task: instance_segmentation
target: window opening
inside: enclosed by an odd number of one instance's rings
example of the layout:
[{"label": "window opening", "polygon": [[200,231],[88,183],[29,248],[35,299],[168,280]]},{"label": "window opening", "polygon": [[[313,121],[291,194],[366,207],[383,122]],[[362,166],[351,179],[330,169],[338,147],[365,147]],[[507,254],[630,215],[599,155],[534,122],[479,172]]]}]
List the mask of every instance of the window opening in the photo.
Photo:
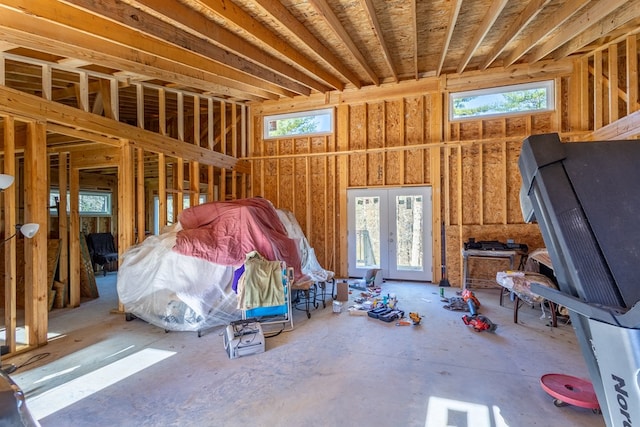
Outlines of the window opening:
[{"label": "window opening", "polygon": [[460,92],[450,94],[450,120],[458,120],[478,117],[506,115],[529,112],[554,111],[554,81],[546,81],[515,85]]}]

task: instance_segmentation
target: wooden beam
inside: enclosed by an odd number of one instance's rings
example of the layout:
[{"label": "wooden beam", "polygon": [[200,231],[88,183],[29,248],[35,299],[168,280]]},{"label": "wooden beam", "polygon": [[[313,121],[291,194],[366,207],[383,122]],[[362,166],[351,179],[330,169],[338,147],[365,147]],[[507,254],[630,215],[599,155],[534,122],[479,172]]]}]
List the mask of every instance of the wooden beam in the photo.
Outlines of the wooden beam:
[{"label": "wooden beam", "polygon": [[[310,48],[319,57],[343,77],[357,87],[361,86],[358,76],[345,66],[342,62],[324,43],[319,40],[300,22],[299,22],[279,0],[254,0],[254,2],[261,7],[263,11],[272,17],[289,31],[291,36],[296,38],[306,46]],[[248,29],[248,27],[258,27],[253,19],[249,22],[241,24],[234,22],[237,25],[257,36],[254,29]],[[279,41],[275,44],[269,46],[275,48],[279,45],[284,45],[283,40],[276,37]],[[325,81],[339,91],[344,86],[340,84],[334,85],[327,81]],[[211,6],[212,0],[203,0],[207,5]],[[272,38],[268,36],[267,40],[261,40],[269,45],[268,43]],[[303,67],[298,56],[298,63]]]},{"label": "wooden beam", "polygon": [[135,192],[131,190],[135,188],[134,148],[126,141],[122,141],[122,146],[118,160],[118,206],[117,211],[118,227],[118,252],[120,258],[135,242]]},{"label": "wooden beam", "polygon": [[[68,175],[68,161],[69,155],[63,152],[58,154],[58,186],[60,197],[58,204],[58,230],[60,241],[60,252],[58,268],[58,280],[62,283],[66,284],[68,290],[69,282],[69,235],[69,224],[67,212],[67,207]],[[66,295],[65,300],[70,296]]]},{"label": "wooden beam", "polygon": [[508,0],[493,0],[482,21],[479,28],[476,32],[472,41],[467,47],[462,60],[457,69],[457,73],[462,73],[468,64],[471,58],[484,39],[506,5]]},{"label": "wooden beam", "polygon": [[[232,23],[256,38],[282,55],[297,64],[304,69],[310,72],[333,89],[340,90],[344,89],[344,84],[340,79],[328,72],[315,61],[302,55],[298,50],[293,48],[281,38],[264,25],[256,21],[253,17],[231,2],[222,2],[214,0],[199,0],[205,5],[218,15]],[[274,13],[279,12],[283,16],[282,20],[288,18],[295,20],[279,1],[259,3],[264,8],[272,8]],[[308,29],[304,31],[308,34]],[[325,46],[322,51],[326,50]]]},{"label": "wooden beam", "polygon": [[29,122],[27,126],[27,140],[25,150],[25,172],[24,177],[25,187],[24,222],[40,224],[41,230],[30,239],[25,239],[25,326],[27,330],[28,346],[38,346],[47,343],[48,323],[48,297],[51,283],[48,283],[48,273],[46,268],[39,267],[47,265],[48,222],[49,214],[48,191],[49,187],[47,175],[38,172],[47,169],[46,134],[46,124],[42,122]]},{"label": "wooden beam", "polygon": [[88,113],[75,108],[44,100],[36,96],[28,94],[6,87],[0,87],[0,112],[22,115],[80,129],[89,133],[96,133],[100,135],[131,140],[133,145],[155,153],[163,153],[190,161],[195,160],[203,164],[209,164],[230,169],[237,168],[239,172],[246,173],[249,169],[247,164],[231,157],[191,144],[183,142],[120,122]]},{"label": "wooden beam", "polygon": [[588,139],[596,141],[621,140],[637,138],[640,134],[640,111],[636,111],[608,125],[602,127],[594,131]]},{"label": "wooden beam", "polygon": [[[148,53],[142,50],[137,50],[94,35],[88,27],[86,33],[29,15],[24,15],[9,9],[2,9],[0,16],[0,37],[27,48],[33,49],[60,56],[74,56],[80,59],[91,59],[92,63],[106,67],[125,69],[163,81],[172,81],[186,87],[193,87],[205,91],[212,91],[220,95],[246,100],[278,99],[278,95],[266,90],[265,86],[287,96],[292,95],[257,79],[246,77],[230,69],[224,71],[222,66],[205,61],[201,56],[186,53],[171,59],[165,57],[168,53],[176,54],[176,48],[166,48],[167,52]],[[148,46],[157,49],[159,46],[146,39]],[[50,4],[61,4],[55,1]],[[188,59],[188,63],[181,62]]]},{"label": "wooden beam", "polygon": [[529,51],[533,47],[547,36],[566,22],[573,16],[578,13],[581,9],[590,3],[590,0],[568,0],[563,3],[561,7],[555,10],[553,14],[543,24],[538,27],[527,36],[522,39],[516,48],[515,48],[505,57],[503,65],[507,67],[514,63]]},{"label": "wooden beam", "polygon": [[81,297],[80,270],[82,262],[80,244],[80,239],[83,238],[80,227],[79,204],[80,181],[79,170],[73,166],[73,159],[74,153],[72,153],[70,158],[69,179],[70,222],[69,257],[70,272],[69,281],[69,307],[73,308],[79,306]]},{"label": "wooden beam", "polygon": [[146,196],[145,189],[145,177],[144,150],[140,148],[136,148],[136,167],[137,171],[136,178],[136,225],[137,231],[136,242],[140,243],[143,242],[146,236],[146,226],[145,221],[147,210],[145,196]]},{"label": "wooden beam", "polygon": [[445,38],[444,43],[441,49],[440,59],[436,71],[436,77],[440,76],[445,59],[449,49],[449,46],[458,17],[463,0],[453,0],[453,4],[449,18],[447,26],[447,30]]},{"label": "wooden beam", "polygon": [[388,68],[389,68],[394,82],[398,82],[398,74],[384,37],[384,33],[378,21],[375,9],[372,0],[360,0],[363,8],[370,23],[373,32],[377,40]]},{"label": "wooden beam", "polygon": [[610,0],[602,1],[590,2],[590,8],[583,14],[567,23],[550,39],[534,48],[528,58],[529,62],[537,62],[584,31],[594,23],[605,17],[616,9],[621,6],[629,0]]},{"label": "wooden beam", "polygon": [[499,56],[510,42],[515,39],[517,35],[527,27],[545,7],[549,4],[551,0],[531,0],[523,12],[519,14],[499,40],[495,43],[493,48],[486,58],[480,69],[484,70]]},{"label": "wooden beam", "polygon": [[310,4],[315,10],[333,30],[344,45],[369,77],[372,83],[377,86],[381,83],[378,77],[368,64],[368,62],[364,57],[340,21],[326,1],[327,0],[309,0]]},{"label": "wooden beam", "polygon": [[573,37],[553,52],[553,59],[561,59],[568,56],[591,43],[607,35],[618,28],[622,27],[629,22],[640,17],[640,0],[626,1],[620,8],[605,16],[592,15],[596,18],[603,18],[593,24],[588,28],[584,29],[575,37]]},{"label": "wooden beam", "polygon": [[[17,305],[17,297],[16,286],[17,282],[16,239],[14,238],[4,243],[4,313],[5,343],[9,348],[10,354],[16,351]],[[15,119],[11,116],[2,117],[4,123],[3,134],[3,148],[4,152],[3,161],[3,173],[16,177],[15,144]],[[3,190],[4,214],[4,235],[5,239],[14,232],[16,223],[16,215],[17,211],[16,202],[16,190],[17,184],[15,183]]]},{"label": "wooden beam", "polygon": [[640,108],[638,101],[639,97],[638,90],[638,61],[637,38],[635,34],[627,37],[626,42],[626,51],[627,71],[626,75],[627,97],[627,114],[629,115]]},{"label": "wooden beam", "polygon": [[[319,82],[296,68],[270,55],[229,30],[218,25],[206,16],[179,2],[160,2],[153,0],[135,0],[136,3],[163,16],[166,20],[174,22],[161,36],[164,40],[171,41],[175,44],[185,46],[186,41],[181,40],[185,37],[182,33],[176,34],[176,27],[183,28],[192,33],[198,38],[205,39],[219,47],[219,51],[208,52],[213,49],[191,40],[190,44],[193,50],[224,63],[242,72],[250,72],[252,68],[261,67],[255,75],[260,78],[302,95],[308,95],[311,88],[323,93],[330,90],[329,86]],[[156,31],[156,26],[152,24],[146,27],[151,31]],[[278,75],[272,75],[264,70],[271,70]],[[230,55],[228,51],[234,52],[237,57]],[[304,87],[293,84],[295,82]]]},{"label": "wooden beam", "polygon": [[607,58],[608,62],[608,86],[609,108],[609,123],[615,122],[619,117],[619,106],[618,67],[618,45],[616,44],[609,45]]},{"label": "wooden beam", "polygon": [[[270,90],[267,85],[253,76],[232,68],[219,61],[211,61],[208,56],[197,55],[198,47],[207,46],[200,39],[185,41],[179,46],[169,44],[164,41],[168,34],[178,34],[174,26],[158,36],[155,32],[168,26],[157,18],[149,16],[150,25],[146,25],[145,14],[141,11],[119,2],[111,2],[107,9],[103,3],[98,9],[91,1],[77,0],[70,0],[84,9],[82,10],[62,3],[43,0],[6,0],[4,4],[37,16],[49,24],[59,24],[73,31],[78,31],[101,38],[103,42],[94,45],[94,50],[100,51],[95,46],[102,48],[105,40],[117,42],[129,49],[145,52],[158,58],[163,58],[201,70],[206,70],[214,74],[222,81],[233,82],[254,86],[266,90]],[[240,69],[251,69],[255,64],[243,62],[239,65]],[[270,91],[289,97],[291,92],[280,91],[274,87]],[[123,22],[132,23],[133,30],[122,25]],[[264,74],[265,70],[253,69],[252,73]],[[144,32],[152,32],[152,38]],[[102,15],[111,19],[104,19]],[[197,44],[195,48],[190,45]],[[213,49],[213,45],[207,44]],[[227,51],[227,57],[231,56]]]},{"label": "wooden beam", "polygon": [[603,77],[602,56],[602,52],[599,50],[594,53],[593,80],[594,88],[593,86],[594,101],[593,103],[594,131],[602,127],[604,123],[604,109],[603,105],[604,101],[603,92]]}]

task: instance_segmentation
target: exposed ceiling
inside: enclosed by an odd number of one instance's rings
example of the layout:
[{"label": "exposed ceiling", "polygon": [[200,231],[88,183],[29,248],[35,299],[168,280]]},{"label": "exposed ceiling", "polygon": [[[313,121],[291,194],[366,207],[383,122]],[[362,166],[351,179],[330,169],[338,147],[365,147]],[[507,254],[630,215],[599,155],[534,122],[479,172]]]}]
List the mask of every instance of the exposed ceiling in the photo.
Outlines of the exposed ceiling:
[{"label": "exposed ceiling", "polygon": [[[211,94],[233,101],[258,101],[291,97],[469,71],[583,55],[619,38],[640,31],[640,0],[415,0],[174,0],[0,0],[0,52],[36,58],[69,67],[81,68],[139,81]],[[28,90],[34,78],[28,69],[15,70],[7,66],[7,84]],[[61,74],[54,83],[60,91],[72,85]]]}]

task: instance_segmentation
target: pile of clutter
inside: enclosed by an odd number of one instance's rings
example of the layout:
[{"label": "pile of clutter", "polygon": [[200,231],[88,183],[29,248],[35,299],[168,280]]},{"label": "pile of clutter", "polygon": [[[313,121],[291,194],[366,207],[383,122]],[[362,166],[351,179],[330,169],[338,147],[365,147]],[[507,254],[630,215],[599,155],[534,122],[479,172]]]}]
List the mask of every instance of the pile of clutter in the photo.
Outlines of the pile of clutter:
[{"label": "pile of clutter", "polygon": [[366,315],[371,318],[380,320],[389,323],[397,321],[396,325],[419,325],[421,318],[418,313],[410,313],[410,322],[405,319],[405,312],[398,307],[398,299],[394,293],[388,293],[383,295],[381,287],[369,287],[363,292],[358,297],[354,298],[354,302],[348,309],[349,315]]}]

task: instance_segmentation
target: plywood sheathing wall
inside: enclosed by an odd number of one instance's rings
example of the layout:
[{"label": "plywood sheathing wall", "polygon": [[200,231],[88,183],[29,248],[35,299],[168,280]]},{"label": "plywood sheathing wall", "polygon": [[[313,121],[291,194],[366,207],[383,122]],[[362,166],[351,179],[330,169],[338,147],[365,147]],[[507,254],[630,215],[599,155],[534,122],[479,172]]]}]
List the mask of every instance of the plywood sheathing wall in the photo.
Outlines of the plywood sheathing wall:
[{"label": "plywood sheathing wall", "polygon": [[[265,140],[261,139],[263,115],[292,111],[292,104],[264,103],[251,109],[254,115],[252,122],[255,136],[250,158],[253,162],[253,192],[273,201],[276,206],[292,210],[316,251],[321,264],[335,270],[338,276],[346,276],[346,188],[428,185],[434,190],[433,230],[440,230],[440,223],[445,222],[447,241],[446,256],[449,278],[454,285],[460,286],[462,245],[470,236],[480,240],[503,240],[510,238],[533,247],[543,246],[537,225],[523,224],[519,201],[520,181],[517,160],[523,139],[533,133],[558,132],[562,121],[560,112],[555,112],[517,117],[449,123],[446,119],[446,94],[443,81],[433,80],[430,86],[422,82],[395,86],[393,92],[384,86],[354,95],[350,93],[318,98],[311,97],[298,107],[303,110],[337,105],[335,136],[322,137],[318,143],[312,143],[319,137],[291,139]],[[433,237],[434,280],[440,280],[440,235],[436,232]],[[559,94],[566,90],[566,84],[559,83]],[[310,171],[306,165],[310,159],[314,162]],[[309,188],[318,189],[309,197]],[[564,67],[564,73],[571,71],[571,67]],[[329,174],[323,177],[322,170]]]},{"label": "plywood sheathing wall", "polygon": [[[430,113],[440,96],[413,90],[409,96],[400,96],[396,93],[387,100],[384,90],[375,96],[361,95],[348,104],[343,103],[336,114],[335,134],[327,136],[265,140],[261,139],[263,115],[278,113],[279,105],[262,105],[252,110],[255,140],[249,157],[253,162],[252,193],[271,200],[276,207],[291,210],[301,225],[322,266],[336,272],[339,277],[347,275],[346,254],[346,212],[344,208],[347,188],[423,185],[431,185],[433,180],[429,145],[433,127],[440,129],[439,113],[435,120]],[[327,107],[325,98],[318,98],[317,104],[309,103],[305,105],[306,109]]]}]

